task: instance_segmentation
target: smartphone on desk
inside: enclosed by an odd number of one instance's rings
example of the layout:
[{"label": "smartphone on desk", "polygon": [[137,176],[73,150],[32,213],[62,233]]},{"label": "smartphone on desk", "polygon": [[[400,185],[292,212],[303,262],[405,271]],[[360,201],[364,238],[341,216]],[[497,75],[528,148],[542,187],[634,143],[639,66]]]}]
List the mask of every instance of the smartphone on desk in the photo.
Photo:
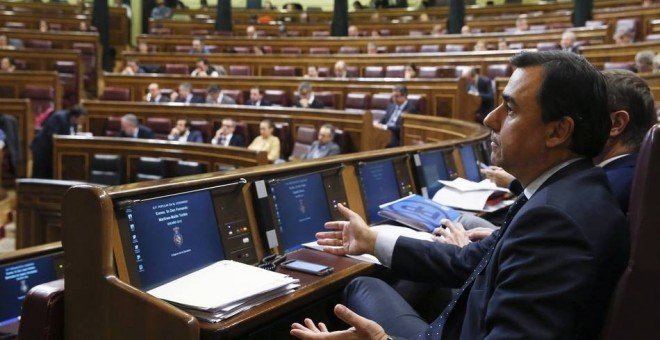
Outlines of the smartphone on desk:
[{"label": "smartphone on desk", "polygon": [[292,270],[315,275],[320,276],[324,276],[329,274],[333,272],[334,268],[333,267],[317,264],[300,260],[292,259],[294,260],[288,260],[280,264],[281,267]]}]

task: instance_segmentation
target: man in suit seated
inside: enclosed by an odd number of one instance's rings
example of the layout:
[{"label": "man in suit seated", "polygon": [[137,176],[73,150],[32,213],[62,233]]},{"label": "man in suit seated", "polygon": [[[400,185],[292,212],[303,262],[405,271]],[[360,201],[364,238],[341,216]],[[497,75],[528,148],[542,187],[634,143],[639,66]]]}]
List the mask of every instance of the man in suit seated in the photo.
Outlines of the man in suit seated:
[{"label": "man in suit seated", "polygon": [[192,40],[190,54],[206,54],[210,53],[210,49],[203,43],[201,39],[196,38]]},{"label": "man in suit seated", "polygon": [[389,130],[391,133],[391,140],[387,146],[388,148],[400,146],[400,133],[402,121],[402,115],[405,113],[417,113],[417,108],[407,99],[408,93],[407,86],[399,84],[395,86],[392,91],[392,98],[386,109],[386,112],[382,119],[378,122],[374,120],[373,124],[375,128],[383,130]]},{"label": "man in suit seated", "polygon": [[246,105],[255,106],[271,106],[272,104],[270,101],[263,99],[263,94],[260,89],[260,88],[256,86],[250,89],[250,98],[246,103]]},{"label": "man in suit seated", "polygon": [[236,121],[230,118],[226,118],[222,120],[222,125],[217,131],[214,138],[211,140],[212,144],[217,145],[228,146],[245,147],[246,143],[243,137],[239,134],[235,134],[236,126]]},{"label": "man in suit seated", "polygon": [[199,58],[196,63],[196,68],[191,72],[191,76],[196,77],[219,77],[219,73],[209,62],[206,58]]},{"label": "man in suit seated", "polygon": [[188,142],[192,142],[203,143],[203,138],[201,131],[193,131],[190,129],[191,125],[191,121],[186,118],[181,118],[176,121],[176,125],[168,136],[168,140],[173,141]]},{"label": "man in suit seated", "polygon": [[139,123],[137,117],[133,114],[125,114],[121,119],[121,130],[118,137],[127,138],[150,139],[156,138],[153,131],[149,128]]},{"label": "man in suit seated", "polygon": [[570,52],[574,53],[579,54],[579,48],[580,47],[575,44],[577,38],[575,33],[574,32],[570,30],[565,30],[567,31],[564,31],[561,37],[560,44],[561,49],[564,51]]},{"label": "man in suit seated", "polygon": [[335,128],[330,124],[324,124],[319,130],[318,139],[312,143],[311,148],[300,158],[303,160],[312,159],[316,159],[330,156],[340,154],[341,151],[339,146],[334,141],[335,132]]},{"label": "man in suit seated", "polygon": [[231,97],[222,93],[220,88],[218,85],[212,84],[207,89],[207,93],[206,104],[214,104],[235,105],[236,101]]},{"label": "man in suit seated", "polygon": [[327,232],[317,233],[318,243],[327,246],[325,250],[338,255],[372,253],[398,277],[459,288],[444,312],[430,324],[419,316],[386,282],[373,278],[359,278],[349,283],[345,291],[346,307],[338,305],[334,312],[353,328],[342,332],[328,333],[324,325],[317,328],[311,320],[305,320],[305,326],[293,323],[291,334],[304,339],[321,339],[349,335],[372,339],[384,339],[388,336],[419,339],[530,339],[541,338],[564,339],[592,339],[598,337],[605,320],[610,297],[628,260],[629,238],[626,220],[610,190],[603,170],[594,166],[591,158],[599,154],[607,140],[611,125],[607,109],[607,93],[603,76],[582,57],[566,52],[524,52],[513,57],[511,62],[516,68],[503,93],[503,103],[486,117],[485,124],[493,130],[491,160],[519,178],[526,190],[507,213],[503,227],[485,239],[463,247],[382,233],[368,227],[359,215],[342,206],[339,211],[349,220],[326,223]]},{"label": "man in suit seated", "polygon": [[313,90],[311,84],[308,82],[302,82],[299,86],[298,91],[300,98],[293,106],[301,108],[306,108],[323,109],[324,105],[319,99],[315,98]]},{"label": "man in suit seated", "polygon": [[340,60],[335,63],[334,68],[334,77],[337,78],[346,78],[348,77],[347,73],[347,69],[346,62],[342,60]]},{"label": "man in suit seated", "polygon": [[188,104],[195,103],[204,103],[203,99],[193,95],[193,88],[191,84],[187,82],[183,82],[185,83],[180,84],[178,88],[178,92],[173,92],[171,95],[171,100],[175,102]]},{"label": "man in suit seated", "polygon": [[52,157],[53,147],[53,135],[75,135],[79,121],[86,114],[86,110],[81,106],[76,105],[69,109],[58,111],[50,115],[42,125],[41,129],[32,141],[30,147],[33,157],[32,178],[44,178],[49,179],[53,178],[53,161]]},{"label": "man in suit seated", "polygon": [[153,103],[164,103],[169,102],[169,98],[166,96],[162,95],[161,91],[158,84],[156,83],[152,83],[148,85],[148,92],[146,96],[145,97],[145,101]]},{"label": "man in suit seated", "polygon": [[493,109],[494,103],[494,97],[492,84],[490,79],[480,75],[474,67],[468,67],[463,70],[461,77],[466,79],[469,94],[481,97],[481,105],[479,109],[476,113],[476,121],[482,122],[486,115]]}]

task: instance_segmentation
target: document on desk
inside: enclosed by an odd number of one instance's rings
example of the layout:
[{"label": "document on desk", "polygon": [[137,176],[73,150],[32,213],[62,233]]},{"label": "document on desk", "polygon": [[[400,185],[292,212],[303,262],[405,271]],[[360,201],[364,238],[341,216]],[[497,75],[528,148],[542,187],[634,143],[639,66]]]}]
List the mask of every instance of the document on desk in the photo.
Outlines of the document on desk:
[{"label": "document on desk", "polygon": [[233,261],[220,261],[194,272],[148,291],[149,294],[169,302],[206,321],[217,322],[275,298],[290,293],[300,286],[299,281],[289,276]]},{"label": "document on desk", "polygon": [[488,211],[486,204],[490,196],[497,191],[506,192],[510,191],[505,188],[500,188],[488,180],[484,180],[480,182],[473,182],[462,178],[458,178],[452,181],[448,181],[440,180],[439,182],[444,185],[434,196],[432,200],[440,204],[459,209],[474,211]]}]

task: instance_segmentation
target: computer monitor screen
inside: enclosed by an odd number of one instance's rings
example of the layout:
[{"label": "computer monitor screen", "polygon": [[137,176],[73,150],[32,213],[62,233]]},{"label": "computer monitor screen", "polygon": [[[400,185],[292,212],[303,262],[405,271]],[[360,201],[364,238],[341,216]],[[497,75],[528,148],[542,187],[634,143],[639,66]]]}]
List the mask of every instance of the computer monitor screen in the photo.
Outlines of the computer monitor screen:
[{"label": "computer monitor screen", "polygon": [[138,201],[125,208],[128,229],[126,246],[131,248],[125,251],[133,254],[139,281],[132,284],[145,290],[151,289],[225,258],[219,234],[218,226],[211,194],[208,190],[204,190],[159,198]]},{"label": "computer monitor screen", "polygon": [[479,167],[475,153],[472,145],[465,145],[460,148],[460,154],[466,178],[471,181],[478,182],[482,180]]},{"label": "computer monitor screen", "polygon": [[16,322],[20,316],[23,303],[27,293],[32,287],[45,283],[56,280],[63,277],[63,252],[52,253],[38,257],[4,264],[0,266],[0,308],[0,326]]},{"label": "computer monitor screen", "polygon": [[418,168],[423,184],[426,188],[429,199],[432,198],[438,190],[439,190],[444,186],[437,180],[450,180],[450,175],[445,160],[445,156],[442,150],[435,150],[433,151],[423,152],[419,154],[420,165]]},{"label": "computer monitor screen", "polygon": [[287,252],[299,248],[302,243],[310,242],[316,240],[315,233],[324,230],[324,224],[331,219],[325,188],[321,173],[312,173],[283,179],[276,179],[270,182],[270,187],[276,218],[279,226],[280,248]]},{"label": "computer monitor screen", "polygon": [[396,175],[392,159],[386,159],[377,161],[361,163],[359,166],[359,178],[361,185],[367,216],[370,223],[376,223],[384,221],[386,219],[378,215],[379,205],[390,202],[400,198],[399,184]]}]

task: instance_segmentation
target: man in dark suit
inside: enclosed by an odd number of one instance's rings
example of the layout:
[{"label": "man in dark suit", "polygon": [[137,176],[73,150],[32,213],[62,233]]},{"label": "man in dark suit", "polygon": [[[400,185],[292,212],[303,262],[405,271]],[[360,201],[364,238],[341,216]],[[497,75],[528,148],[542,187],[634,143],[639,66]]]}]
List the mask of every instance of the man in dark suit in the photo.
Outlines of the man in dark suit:
[{"label": "man in dark suit", "polygon": [[53,178],[53,161],[52,157],[53,145],[53,135],[75,135],[78,123],[82,116],[86,114],[86,110],[81,106],[75,106],[69,109],[58,111],[54,113],[43,123],[42,128],[33,140],[30,146],[32,153],[33,161],[32,178],[44,178],[49,179]]},{"label": "man in dark suit", "polygon": [[250,89],[250,98],[246,103],[246,105],[255,106],[271,106],[272,104],[270,101],[263,99],[263,95],[259,87],[254,87]]},{"label": "man in dark suit", "polygon": [[303,108],[307,108],[322,109],[325,107],[323,103],[319,99],[315,98],[313,90],[311,84],[308,82],[304,82],[299,85],[298,91],[300,98],[294,105],[296,107]]},{"label": "man in dark suit", "polygon": [[204,103],[205,101],[204,99],[193,95],[193,86],[189,83],[186,82],[179,85],[178,92],[172,93],[173,100],[174,102],[185,103],[189,104],[192,103]]},{"label": "man in dark suit", "polygon": [[313,142],[310,148],[301,158],[302,160],[311,159],[316,159],[330,156],[340,154],[341,151],[339,146],[333,141],[335,134],[335,128],[330,124],[324,124],[319,130],[318,136],[317,140]]},{"label": "man in dark suit", "polygon": [[570,30],[566,30],[562,35],[560,42],[560,46],[561,50],[569,52],[578,54],[580,53],[579,48],[580,47],[575,44],[577,38],[574,32]]},{"label": "man in dark suit", "polygon": [[170,101],[168,97],[163,95],[162,94],[160,90],[159,85],[156,83],[151,83],[148,87],[148,93],[145,97],[145,101],[153,103],[165,103]]},{"label": "man in dark suit", "polygon": [[156,138],[153,132],[150,128],[143,125],[139,124],[137,117],[133,114],[125,114],[121,119],[121,130],[118,137],[127,138],[150,139]]},{"label": "man in dark suit", "polygon": [[246,143],[244,139],[241,135],[235,133],[236,123],[233,119],[229,118],[223,119],[221,127],[217,131],[215,136],[212,140],[212,144],[217,145],[228,146],[245,147]]},{"label": "man in dark suit", "polygon": [[476,121],[483,122],[483,120],[490,111],[492,111],[494,104],[494,100],[493,87],[490,79],[486,77],[479,75],[476,68],[472,67],[464,68],[461,77],[467,80],[468,94],[478,96],[481,98],[481,105],[479,109],[476,113]]},{"label": "man in dark suit", "polygon": [[[539,339],[590,339],[598,337],[604,322],[611,294],[628,260],[629,240],[626,220],[610,190],[604,172],[593,165],[591,158],[599,154],[607,139],[611,124],[607,111],[607,94],[603,76],[583,58],[566,52],[524,52],[513,57],[511,63],[517,67],[503,93],[504,102],[486,117],[485,124],[493,130],[491,160],[517,177],[526,189],[508,212],[503,227],[484,240],[459,247],[455,245],[424,241],[378,232],[369,228],[358,215],[341,206],[340,211],[350,220],[326,223],[326,227],[334,231],[316,234],[320,244],[328,246],[326,251],[338,254],[371,253],[400,277],[460,288],[443,313],[429,325],[386,283],[374,278],[359,278],[350,283],[345,290],[347,307],[337,306],[334,313],[354,328],[345,332],[373,339],[383,339],[388,336],[421,339]],[[319,330],[309,319],[305,325],[293,324],[291,334],[304,339],[325,339],[325,325]],[[443,220],[441,224],[451,226],[451,222]]]},{"label": "man in dark suit", "polygon": [[177,120],[176,125],[168,136],[168,140],[173,141],[188,142],[192,142],[203,143],[203,138],[201,131],[193,131],[190,129],[191,125],[191,121],[186,118],[181,118]]},{"label": "man in dark suit", "polygon": [[382,119],[378,122],[374,121],[374,127],[378,129],[387,130],[391,131],[391,138],[390,142],[387,146],[388,148],[400,146],[400,138],[402,119],[402,115],[405,113],[418,113],[417,109],[413,103],[409,102],[407,97],[408,93],[407,87],[404,85],[395,85],[392,91],[392,98],[386,109],[386,112]]}]

